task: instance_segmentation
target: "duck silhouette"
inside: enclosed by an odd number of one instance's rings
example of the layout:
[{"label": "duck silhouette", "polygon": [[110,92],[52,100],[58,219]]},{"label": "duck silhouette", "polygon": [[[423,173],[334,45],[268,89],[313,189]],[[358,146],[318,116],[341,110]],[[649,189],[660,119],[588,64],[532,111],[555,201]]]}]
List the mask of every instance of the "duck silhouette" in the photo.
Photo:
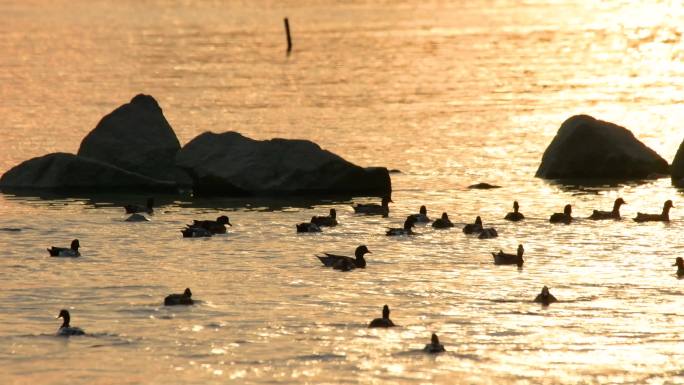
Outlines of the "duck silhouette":
[{"label": "duck silhouette", "polygon": [[73,239],[69,248],[57,247],[53,246],[47,249],[51,257],[80,257],[81,255],[79,251],[80,244],[78,239]]},{"label": "duck silhouette", "polygon": [[617,198],[614,202],[612,211],[607,211],[593,210],[593,212],[589,219],[596,220],[603,220],[610,219],[617,220],[621,219],[620,211],[620,206],[627,203],[621,198]]},{"label": "duck silhouette", "polygon": [[432,224],[432,227],[438,229],[444,229],[454,227],[454,225],[450,220],[447,213],[443,212],[441,218],[436,219]]},{"label": "duck silhouette", "polygon": [[440,342],[438,337],[434,332],[431,337],[431,343],[425,345],[424,349],[423,350],[428,353],[438,353],[445,352],[445,348],[444,347]]},{"label": "duck silhouette", "polygon": [[494,260],[494,264],[499,265],[516,265],[521,268],[524,263],[523,257],[524,251],[523,245],[519,244],[517,249],[517,253],[513,254],[505,253],[501,250],[497,253],[492,253]]},{"label": "duck silhouette", "polygon": [[165,297],[164,302],[164,306],[187,305],[193,305],[194,303],[192,298],[192,293],[190,289],[186,288],[182,294],[171,294]]},{"label": "duck silhouette", "polygon": [[385,328],[397,326],[389,319],[390,311],[388,305],[383,305],[382,316],[383,317],[379,318],[373,319],[370,323],[368,327],[371,328]]},{"label": "duck silhouette", "polygon": [[359,245],[355,251],[355,258],[327,253],[323,255],[316,255],[323,265],[337,270],[348,271],[358,268],[366,268],[366,262],[364,255],[372,252],[364,245]]},{"label": "duck silhouette", "polygon": [[673,204],[671,200],[667,200],[663,205],[663,209],[661,214],[647,214],[638,212],[636,217],[632,219],[637,222],[661,221],[665,222],[669,222],[669,214],[670,208],[674,208]]},{"label": "duck silhouette", "polygon": [[328,226],[330,227],[339,225],[336,219],[336,210],[333,208],[331,208],[328,216],[314,216],[312,217],[310,222],[320,227],[321,226]]},{"label": "duck silhouette", "polygon": [[534,300],[535,303],[540,303],[545,306],[547,306],[551,303],[557,302],[557,300],[552,294],[551,295],[547,286],[543,286],[541,293],[536,296]]},{"label": "duck silhouette", "polygon": [[85,333],[81,328],[75,327],[70,327],[70,314],[68,310],[62,309],[59,314],[57,318],[62,318],[63,322],[57,332],[57,336],[67,336],[84,335]]},{"label": "duck silhouette", "polygon": [[516,222],[524,219],[524,215],[523,214],[519,212],[519,205],[517,201],[513,201],[513,207],[514,211],[512,212],[507,213],[504,219],[507,220]]},{"label": "duck silhouette", "polygon": [[422,205],[419,210],[419,214],[412,214],[409,216],[414,218],[416,223],[427,223],[431,222],[431,220],[428,216],[427,214],[427,210],[425,205]]},{"label": "duck silhouette", "polygon": [[383,197],[380,205],[376,204],[358,204],[355,206],[353,206],[355,213],[370,215],[382,215],[383,217],[387,217],[389,213],[389,204],[394,202],[387,196]]},{"label": "duck silhouette", "polygon": [[564,208],[564,212],[562,213],[555,213],[551,215],[549,221],[552,223],[559,223],[570,224],[573,219],[571,215],[572,213],[572,208],[570,204],[566,204]]}]

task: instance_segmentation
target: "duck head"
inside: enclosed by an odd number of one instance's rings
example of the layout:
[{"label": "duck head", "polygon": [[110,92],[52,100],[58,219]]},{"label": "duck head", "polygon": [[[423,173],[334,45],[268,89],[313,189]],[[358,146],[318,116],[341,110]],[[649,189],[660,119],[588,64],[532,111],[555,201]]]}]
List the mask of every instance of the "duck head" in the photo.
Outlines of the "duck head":
[{"label": "duck head", "polygon": [[183,296],[187,298],[191,298],[192,294],[191,290],[188,288],[187,287],[184,291]]},{"label": "duck head", "polygon": [[333,219],[337,218],[336,217],[336,210],[333,208],[331,208],[329,212],[329,216]]},{"label": "duck head", "polygon": [[449,221],[449,218],[446,212],[443,212],[441,218],[441,219],[445,221]]},{"label": "duck head", "polygon": [[228,217],[224,215],[218,217],[216,222],[219,224],[231,226],[233,225],[229,222],[229,217]]},{"label": "duck head", "polygon": [[568,216],[570,216],[572,212],[572,208],[570,204],[566,204],[564,208],[564,214]]},{"label": "duck head", "polygon": [[413,216],[408,216],[404,223],[404,227],[403,225],[404,230],[409,230],[414,227],[416,222],[416,218]]},{"label": "duck head", "polygon": [[482,221],[480,216],[477,216],[475,222],[476,225],[482,226]]},{"label": "duck head", "polygon": [[622,199],[624,198],[617,198],[614,203],[614,209],[619,209],[620,206],[626,204],[628,204]]},{"label": "duck head", "polygon": [[542,297],[546,298],[547,297],[550,295],[549,290],[547,286],[544,286],[542,289],[541,293]]},{"label": "duck head", "polygon": [[361,245],[357,247],[355,251],[355,257],[358,259],[363,259],[363,256],[368,253],[371,253],[368,248],[364,245]]},{"label": "duck head", "polygon": [[62,309],[59,314],[57,318],[63,318],[63,323],[61,327],[67,327],[68,329],[70,322],[70,315],[68,311],[69,310]]},{"label": "duck head", "polygon": [[73,239],[75,240],[72,240],[70,247],[73,250],[78,251],[80,244],[78,239]]},{"label": "duck head", "polygon": [[432,333],[431,342],[432,345],[436,346],[440,344],[438,336],[434,333]]},{"label": "duck head", "polygon": [[386,196],[382,198],[381,205],[384,207],[388,207],[389,202],[390,203],[394,203],[390,197],[388,196]]},{"label": "duck head", "polygon": [[422,215],[427,215],[427,211],[426,206],[422,205],[420,208],[419,213]]},{"label": "duck head", "polygon": [[382,318],[385,319],[389,319],[390,311],[388,305],[384,305],[383,307],[382,314]]},{"label": "duck head", "polygon": [[672,266],[676,266],[680,268],[684,268],[684,259],[681,257],[677,257],[676,259],[676,263]]},{"label": "duck head", "polygon": [[154,198],[150,198],[152,197],[148,198],[147,203],[147,207],[148,209],[152,209],[154,205]]},{"label": "duck head", "polygon": [[522,257],[524,252],[524,248],[522,244],[519,244],[517,250],[517,255],[518,257]]},{"label": "duck head", "polygon": [[515,213],[518,213],[519,209],[519,205],[517,201],[514,201],[513,204],[513,208]]},{"label": "duck head", "polygon": [[669,211],[670,208],[674,208],[673,204],[671,200],[667,200],[664,204],[663,208],[663,212]]}]

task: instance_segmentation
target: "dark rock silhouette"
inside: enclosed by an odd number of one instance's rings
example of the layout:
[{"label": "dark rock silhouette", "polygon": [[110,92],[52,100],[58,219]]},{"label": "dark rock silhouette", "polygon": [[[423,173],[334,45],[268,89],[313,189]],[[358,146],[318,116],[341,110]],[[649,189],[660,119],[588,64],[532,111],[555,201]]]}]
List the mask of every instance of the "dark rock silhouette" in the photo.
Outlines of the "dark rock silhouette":
[{"label": "dark rock silhouette", "polygon": [[602,121],[586,115],[576,115],[566,120],[561,126],[553,140],[544,153],[541,164],[536,172],[536,176],[547,179],[590,179],[595,178],[629,180],[634,179],[643,179],[659,175],[669,175],[669,167],[666,161],[654,151],[635,138],[633,134],[625,128],[609,122]]},{"label": "dark rock silhouette", "polygon": [[260,141],[248,138],[236,132],[215,133],[205,132],[186,144],[176,156],[176,164],[193,178],[193,190],[196,195],[220,195],[231,196],[254,195],[270,195],[339,194],[384,196],[391,194],[391,182],[387,168],[363,168],[355,165],[309,141],[302,140],[275,139]]},{"label": "dark rock silhouette", "polygon": [[671,169],[671,176],[672,184],[677,187],[684,187],[684,140],[680,145],[676,154],[672,162]]}]

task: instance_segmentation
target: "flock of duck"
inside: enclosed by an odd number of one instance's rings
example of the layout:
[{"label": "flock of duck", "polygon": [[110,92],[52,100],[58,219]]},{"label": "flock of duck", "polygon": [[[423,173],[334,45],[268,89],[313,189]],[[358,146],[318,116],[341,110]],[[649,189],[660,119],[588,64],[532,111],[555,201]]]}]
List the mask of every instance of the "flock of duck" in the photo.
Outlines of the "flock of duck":
[{"label": "flock of duck", "polygon": [[[442,213],[441,217],[433,221],[428,217],[426,206],[421,206],[418,214],[408,215],[402,228],[389,228],[386,232],[386,236],[410,236],[418,234],[412,230],[418,222],[424,224],[430,223],[434,229],[448,229],[454,227],[446,212]],[[366,245],[360,245],[355,250],[354,257],[325,253],[316,256],[324,266],[343,271],[350,271],[368,266],[364,256],[371,252]],[[184,237],[209,237],[227,232],[226,226],[232,226],[227,216],[220,216],[215,220],[195,220],[180,231]],[[313,216],[310,221],[296,224],[297,233],[321,232],[323,227],[332,227],[338,225],[336,210],[331,208],[328,216]],[[494,265],[517,265],[520,269],[523,264],[524,247],[520,243],[515,254],[506,253],[501,250],[492,253]],[[354,212],[360,214],[389,216],[389,204],[394,202],[388,197],[384,197],[380,204],[358,204],[353,206]],[[481,239],[495,238],[499,235],[494,227],[484,227],[481,217],[477,216],[474,222],[465,225],[462,230],[466,234],[476,235]],[[154,198],[149,198],[145,206],[131,205],[124,206],[126,213],[131,215],[125,221],[145,221],[149,220],[144,214],[153,214]],[[637,222],[649,222],[654,221],[669,222],[669,210],[674,207],[671,200],[666,200],[660,214],[637,213],[633,220]],[[621,220],[620,207],[627,203],[621,198],[617,198],[611,211],[594,210],[588,219],[595,220]],[[57,333],[60,337],[86,334],[81,328],[70,326],[70,313],[62,308],[57,318],[62,318],[63,322]],[[80,240],[74,239],[69,247],[52,247],[47,249],[51,257],[79,257]],[[187,305],[194,305],[191,289],[187,288],[182,294],[171,294],[165,297],[164,306]],[[397,326],[389,317],[390,311],[388,305],[383,305],[382,317],[374,319],[369,323],[368,328],[385,328]],[[562,213],[553,213],[549,218],[549,222],[554,223],[570,224],[573,220],[571,204],[567,204]],[[558,301],[550,292],[546,285],[533,301],[545,306]],[[433,333],[429,344],[423,350],[430,353],[437,353],[445,351],[437,335]],[[505,220],[517,222],[526,218],[519,210],[519,202],[513,201],[513,211],[506,214]],[[678,256],[673,266],[677,266],[677,277],[684,278],[684,259]]]}]

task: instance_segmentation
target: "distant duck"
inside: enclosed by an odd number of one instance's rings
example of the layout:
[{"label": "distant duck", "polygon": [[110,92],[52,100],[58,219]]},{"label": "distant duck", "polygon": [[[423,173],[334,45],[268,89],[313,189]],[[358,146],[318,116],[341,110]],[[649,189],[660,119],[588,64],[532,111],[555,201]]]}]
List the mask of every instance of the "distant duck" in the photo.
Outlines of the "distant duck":
[{"label": "distant duck", "polygon": [[389,204],[394,202],[387,196],[383,197],[380,205],[376,204],[358,204],[355,206],[353,206],[355,213],[358,213],[370,215],[382,215],[383,217],[387,217],[389,213]]},{"label": "distant duck", "polygon": [[366,262],[364,255],[368,253],[371,253],[365,245],[359,245],[355,251],[355,258],[327,253],[322,256],[316,255],[317,258],[327,267],[331,267],[336,270],[349,271],[358,268],[366,268]]},{"label": "distant duck", "polygon": [[427,211],[426,206],[422,205],[419,210],[419,214],[411,214],[410,216],[414,218],[416,223],[427,223],[431,222],[431,220],[427,215]]},{"label": "distant duck", "polygon": [[336,210],[332,207],[329,212],[329,216],[314,216],[312,217],[310,222],[315,225],[320,227],[321,226],[329,226],[331,227],[339,225],[336,219]]},{"label": "distant duck", "polygon": [[371,328],[385,328],[392,327],[396,326],[389,317],[390,313],[389,307],[384,304],[382,312],[382,318],[373,319],[370,323],[368,327]]},{"label": "distant duck", "polygon": [[562,223],[567,224],[571,223],[572,219],[573,219],[571,215],[572,213],[572,208],[570,204],[566,204],[564,208],[564,212],[562,213],[555,213],[551,215],[549,221],[552,223]]},{"label": "distant duck", "polygon": [[490,239],[498,237],[498,233],[495,228],[491,227],[487,228],[483,228],[479,235],[478,236],[479,239]]},{"label": "distant duck", "polygon": [[684,277],[684,259],[681,257],[677,257],[676,259],[676,263],[673,265],[671,266],[676,266],[678,267],[677,272],[677,276],[680,278]]},{"label": "distant duck", "polygon": [[534,300],[535,303],[540,303],[545,306],[547,306],[551,303],[557,302],[557,300],[552,294],[551,295],[547,286],[544,286],[540,294],[538,294]]},{"label": "distant duck", "polygon": [[440,342],[438,336],[434,333],[433,333],[431,338],[431,342],[430,344],[426,344],[423,350],[428,353],[438,353],[445,352],[445,348],[444,347]]},{"label": "distant duck", "polygon": [[68,248],[57,247],[53,246],[47,249],[51,257],[80,257],[81,255],[78,250],[80,246],[79,239],[74,239],[71,243],[70,247]]},{"label": "distant duck", "polygon": [[62,309],[59,314],[57,318],[63,318],[63,322],[60,328],[58,329],[57,334],[59,336],[67,336],[84,335],[85,333],[81,328],[75,327],[70,327],[70,315],[68,310]]},{"label": "distant duck", "polygon": [[664,204],[663,209],[661,214],[651,214],[637,213],[637,216],[633,220],[637,222],[660,221],[669,222],[669,214],[670,208],[674,207],[671,200],[667,200]]},{"label": "distant duck", "polygon": [[411,230],[415,225],[416,221],[414,216],[408,216],[404,223],[403,228],[389,228],[385,235],[389,236],[410,235],[414,235],[417,234]]},{"label": "distant duck", "polygon": [[502,186],[490,184],[485,182],[481,182],[479,183],[478,183],[468,186],[469,189],[494,189],[499,188]]},{"label": "distant duck", "polygon": [[524,263],[523,257],[524,251],[523,245],[520,243],[517,249],[517,254],[511,254],[505,253],[501,250],[497,253],[492,253],[494,260],[494,265],[516,265],[521,268]]},{"label": "distant duck", "polygon": [[614,205],[612,211],[607,211],[593,210],[593,212],[589,219],[597,220],[612,219],[617,220],[621,219],[620,211],[620,206],[627,203],[621,198],[617,198],[614,202]]},{"label": "distant duck", "polygon": [[139,213],[144,212],[150,214],[154,213],[153,212],[154,200],[153,198],[148,198],[146,206],[142,206],[133,204],[125,205],[124,208],[126,213],[129,214]]},{"label": "distant duck", "polygon": [[185,305],[193,305],[194,301],[192,299],[192,293],[190,289],[186,288],[182,294],[171,294],[165,297],[164,302],[164,306]]},{"label": "distant duck", "polygon": [[232,226],[229,220],[229,217],[223,215],[218,217],[217,217],[216,221],[206,220],[194,220],[192,227],[201,227],[209,231],[213,234],[225,234],[227,230],[225,225]]},{"label": "distant duck", "polygon": [[514,201],[513,206],[513,210],[515,211],[507,213],[504,219],[507,220],[516,222],[524,219],[524,215],[523,214],[519,212],[519,205],[517,201]]},{"label": "distant duck", "polygon": [[432,227],[438,229],[444,229],[454,227],[454,225],[450,220],[446,212],[443,212],[441,218],[440,218],[436,220],[432,223]]},{"label": "distant duck", "polygon": [[188,226],[186,228],[181,230],[181,232],[184,238],[212,237],[210,236],[214,235],[208,230],[202,227],[190,225],[186,225]]},{"label": "distant duck", "polygon": [[134,213],[125,220],[127,222],[146,222],[151,220],[144,215],[138,213]]},{"label": "distant duck", "polygon": [[296,225],[297,233],[305,233],[320,232],[322,231],[320,227],[317,224],[309,222],[303,222],[305,223],[300,223]]},{"label": "distant duck", "polygon": [[482,221],[480,216],[477,216],[474,223],[470,224],[466,224],[463,228],[463,232],[466,234],[480,233],[481,232],[483,228]]}]

